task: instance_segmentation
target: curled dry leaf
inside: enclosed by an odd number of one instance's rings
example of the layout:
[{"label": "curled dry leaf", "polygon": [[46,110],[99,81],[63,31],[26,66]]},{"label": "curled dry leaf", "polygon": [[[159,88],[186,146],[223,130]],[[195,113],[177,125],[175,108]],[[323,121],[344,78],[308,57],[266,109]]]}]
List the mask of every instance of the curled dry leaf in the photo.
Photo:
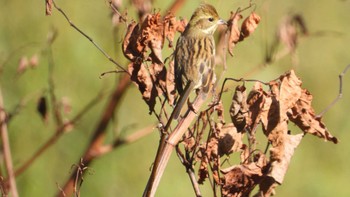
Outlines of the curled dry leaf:
[{"label": "curled dry leaf", "polygon": [[221,128],[217,124],[216,128],[216,132],[213,132],[208,141],[208,143],[204,144],[199,148],[199,151],[196,158],[200,160],[200,166],[198,172],[199,177],[198,182],[198,183],[203,184],[204,180],[209,177],[208,169],[207,168],[209,164],[209,162],[213,164],[211,164],[212,175],[214,179],[218,185],[220,183],[219,176],[219,172],[218,172],[220,164],[218,152],[218,133],[220,133]]},{"label": "curled dry leaf", "polygon": [[220,100],[217,104],[216,102],[214,108],[217,114],[217,120],[218,124],[222,125],[221,126],[220,127],[221,130],[221,127],[223,125],[225,124],[224,111],[224,107],[222,102]]},{"label": "curled dry leaf", "polygon": [[135,62],[139,56],[140,57],[141,57],[141,53],[143,50],[144,46],[141,46],[139,42],[138,43],[139,31],[139,25],[134,21],[128,25],[126,34],[123,41],[122,47],[124,55],[127,58],[131,61]]},{"label": "curled dry leaf", "polygon": [[141,38],[140,42],[145,46],[149,47],[151,50],[151,55],[152,62],[162,63],[163,62],[162,57],[162,50],[164,41],[163,34],[163,22],[159,13],[154,13],[156,14],[150,14],[146,16],[146,18],[142,24],[141,28],[142,30]]},{"label": "curled dry leaf", "polygon": [[233,49],[238,41],[239,41],[241,32],[240,31],[238,26],[238,22],[241,18],[242,20],[242,15],[239,15],[241,14],[231,12],[231,15],[229,20],[228,21],[228,28],[226,33],[229,34],[228,39],[228,50],[231,56],[233,56]]},{"label": "curled dry leaf", "polygon": [[175,16],[173,14],[169,13],[164,17],[164,35],[166,39],[167,39],[169,43],[168,47],[173,47],[173,42],[175,38],[175,33],[178,32],[183,32],[187,24],[187,21],[185,20],[177,20]]},{"label": "curled dry leaf", "polygon": [[237,129],[238,132],[242,132],[245,129],[247,120],[248,111],[248,107],[246,101],[247,97],[246,94],[246,90],[245,86],[237,86],[233,97],[230,109],[230,114],[232,122]]},{"label": "curled dry leaf", "polygon": [[254,32],[258,25],[261,19],[259,15],[258,15],[254,12],[252,12],[243,22],[241,28],[240,40],[242,40],[247,37],[251,35]]},{"label": "curled dry leaf", "polygon": [[305,134],[289,135],[283,132],[279,132],[280,136],[279,137],[280,142],[276,145],[270,149],[270,161],[271,165],[268,174],[267,172],[267,176],[272,177],[278,184],[282,184],[283,180],[288,168],[289,164],[294,153],[294,151],[300,143],[304,135]]},{"label": "curled dry leaf", "polygon": [[130,63],[128,67],[128,70],[131,75],[131,79],[138,87],[141,93],[143,98],[149,106],[151,112],[155,105],[155,100],[156,96],[154,96],[155,92],[151,77],[145,65],[145,64]]},{"label": "curled dry leaf", "polygon": [[[264,132],[272,146],[270,149],[270,159],[271,167],[268,176],[280,184],[282,183],[295,148],[298,146],[304,134],[294,135],[289,135],[288,122],[290,120],[295,123],[306,132],[316,135],[330,141],[337,143],[337,139],[331,135],[320,121],[315,118],[311,104],[312,96],[308,92],[308,91],[301,88],[302,83],[293,70],[281,76],[278,80],[270,82],[270,92],[266,92],[258,88],[254,88],[255,92],[263,91],[263,93],[257,94],[255,93],[248,102],[250,106],[252,119],[256,121],[261,121]],[[263,95],[263,99],[254,99],[260,97],[255,95]]]},{"label": "curled dry leaf", "polygon": [[242,139],[243,137],[243,133],[239,133],[233,124],[232,123],[223,126],[219,134],[218,145],[218,152],[220,156],[227,155],[231,154],[231,153],[240,151],[242,149],[243,143]]},{"label": "curled dry leaf", "polygon": [[266,93],[263,89],[261,83],[257,82],[253,87],[253,88],[249,93],[247,100],[248,108],[248,116],[247,125],[249,128],[249,130],[254,130],[254,127],[259,123],[260,119],[261,108],[263,107],[265,101]]},{"label": "curled dry leaf", "polygon": [[[150,110],[152,111],[155,104],[156,97],[164,94],[173,93],[173,89],[169,91],[169,87],[171,89],[171,71],[167,72],[163,62],[162,51],[165,38],[172,42],[175,32],[184,29],[183,24],[176,20],[174,16],[169,15],[163,20],[159,13],[149,14],[145,17],[145,19],[140,26],[134,22],[129,25],[123,43],[123,53],[128,59],[134,63],[129,65],[129,69],[133,71],[131,74],[131,79],[138,84],[140,90],[144,98],[150,106]],[[139,68],[130,68],[131,66],[143,67],[142,72],[144,72],[140,78]],[[142,63],[150,60],[151,64],[147,67]],[[170,102],[173,102],[174,98],[169,98]],[[149,74],[145,74],[147,70]],[[137,81],[141,79],[144,81]]]},{"label": "curled dry leaf", "polygon": [[264,173],[267,163],[264,154],[258,154],[255,162],[247,163],[248,164],[235,165],[225,169],[221,170],[224,175],[222,179],[222,192],[223,196],[227,197],[240,196],[249,196],[249,195],[256,185],[260,183],[264,177],[263,178]]},{"label": "curled dry leaf", "polygon": [[315,114],[314,110],[311,105],[312,100],[312,96],[307,90],[303,89],[302,91],[301,89],[301,94],[300,98],[288,113],[288,115],[289,119],[293,122],[301,129],[306,133],[310,133],[324,139],[324,140],[331,141],[336,144],[338,143],[338,139],[330,134],[330,133],[324,124],[321,120],[321,118],[315,116]]},{"label": "curled dry leaf", "polygon": [[53,0],[46,0],[45,3],[46,7],[45,12],[46,10],[46,14],[47,16],[52,15],[52,12]]}]

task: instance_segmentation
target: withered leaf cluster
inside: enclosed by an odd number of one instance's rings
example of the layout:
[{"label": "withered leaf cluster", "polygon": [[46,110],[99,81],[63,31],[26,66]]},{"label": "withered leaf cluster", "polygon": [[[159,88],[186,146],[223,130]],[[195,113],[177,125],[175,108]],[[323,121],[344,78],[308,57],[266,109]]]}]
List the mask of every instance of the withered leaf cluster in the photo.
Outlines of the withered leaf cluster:
[{"label": "withered leaf cluster", "polygon": [[163,18],[158,12],[153,14],[148,14],[145,18],[143,22],[139,24],[135,22],[129,24],[126,35],[124,39],[122,48],[124,54],[131,62],[128,67],[128,70],[131,75],[131,79],[138,87],[142,94],[143,98],[149,106],[151,112],[155,105],[155,100],[158,96],[163,94],[167,96],[170,102],[172,103],[175,88],[173,76],[173,70],[170,65],[169,69],[165,68],[162,52],[166,39],[169,43],[169,46],[172,46],[176,32],[182,32],[186,26],[186,22],[182,20],[178,20],[170,13]]},{"label": "withered leaf cluster", "polygon": [[239,27],[239,21],[244,17],[239,13],[235,12],[231,12],[231,15],[228,21],[228,28],[226,32],[228,35],[228,50],[231,56],[233,56],[233,49],[238,42],[242,41],[253,33],[257,27],[260,21],[261,17],[254,12],[253,12],[243,21],[240,28]]},{"label": "withered leaf cluster", "polygon": [[[334,143],[338,142],[337,138],[332,136],[321,120],[321,118],[316,116],[314,110],[311,105],[312,99],[312,95],[305,89],[301,87],[302,83],[292,70],[265,85],[260,82],[256,82],[251,91],[247,94],[245,85],[238,86],[235,90],[230,109],[231,123],[226,123],[223,116],[224,110],[221,102],[206,112],[211,117],[206,119],[201,118],[202,124],[209,125],[209,133],[207,139],[201,141],[197,149],[186,149],[188,144],[184,143],[187,154],[194,154],[195,158],[200,164],[198,172],[198,182],[203,183],[206,179],[211,177],[215,184],[221,187],[222,196],[249,196],[255,187],[259,185],[259,190],[256,196],[269,196],[274,193],[274,189],[277,185],[282,184],[290,162],[295,150],[303,138],[308,133]],[[235,154],[239,154],[240,160],[240,164],[230,166],[222,170],[223,161],[220,159],[225,155]],[[266,137],[266,141],[269,145],[268,151],[260,150],[255,145],[266,143],[261,141],[258,142],[255,136],[259,130],[261,124],[261,130]],[[197,136],[197,140],[203,138],[203,127],[196,135],[196,129],[199,128],[196,123],[190,131],[193,132],[190,136]],[[292,134],[288,126],[291,122],[303,131],[298,134]],[[244,141],[246,134],[248,138]]]}]

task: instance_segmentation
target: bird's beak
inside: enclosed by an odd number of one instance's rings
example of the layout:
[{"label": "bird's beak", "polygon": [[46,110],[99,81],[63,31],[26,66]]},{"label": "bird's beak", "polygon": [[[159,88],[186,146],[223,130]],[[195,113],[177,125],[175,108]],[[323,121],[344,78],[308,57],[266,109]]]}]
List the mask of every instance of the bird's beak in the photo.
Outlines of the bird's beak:
[{"label": "bird's beak", "polygon": [[225,20],[221,19],[219,19],[218,22],[219,25],[227,25],[227,22]]}]

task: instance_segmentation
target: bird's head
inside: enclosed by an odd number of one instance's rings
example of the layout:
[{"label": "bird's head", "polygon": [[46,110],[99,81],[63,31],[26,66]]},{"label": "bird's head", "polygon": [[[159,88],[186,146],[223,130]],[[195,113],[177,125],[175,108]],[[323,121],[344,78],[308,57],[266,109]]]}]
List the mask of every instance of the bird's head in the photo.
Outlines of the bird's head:
[{"label": "bird's head", "polygon": [[203,33],[207,35],[213,35],[219,25],[227,23],[224,20],[220,18],[216,10],[212,5],[206,4],[201,4],[195,11],[192,16],[187,27],[188,31],[196,31],[191,33],[193,33],[199,34],[197,33]]}]

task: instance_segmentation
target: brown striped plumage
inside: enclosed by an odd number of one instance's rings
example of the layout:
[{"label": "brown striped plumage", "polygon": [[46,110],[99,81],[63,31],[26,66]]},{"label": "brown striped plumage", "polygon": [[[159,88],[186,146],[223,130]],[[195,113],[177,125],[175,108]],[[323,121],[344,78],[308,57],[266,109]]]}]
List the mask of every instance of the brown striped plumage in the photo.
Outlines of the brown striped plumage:
[{"label": "brown striped plumage", "polygon": [[[177,90],[181,96],[175,108],[174,119],[177,119],[183,105],[187,99],[190,93],[194,89],[208,93],[211,88],[211,86],[215,79],[214,69],[215,47],[215,43],[213,35],[216,29],[219,24],[226,24],[222,19],[220,19],[214,7],[208,4],[202,4],[196,9],[189,22],[185,30],[178,39],[175,51],[175,78]],[[182,87],[186,85],[185,89]]]}]

